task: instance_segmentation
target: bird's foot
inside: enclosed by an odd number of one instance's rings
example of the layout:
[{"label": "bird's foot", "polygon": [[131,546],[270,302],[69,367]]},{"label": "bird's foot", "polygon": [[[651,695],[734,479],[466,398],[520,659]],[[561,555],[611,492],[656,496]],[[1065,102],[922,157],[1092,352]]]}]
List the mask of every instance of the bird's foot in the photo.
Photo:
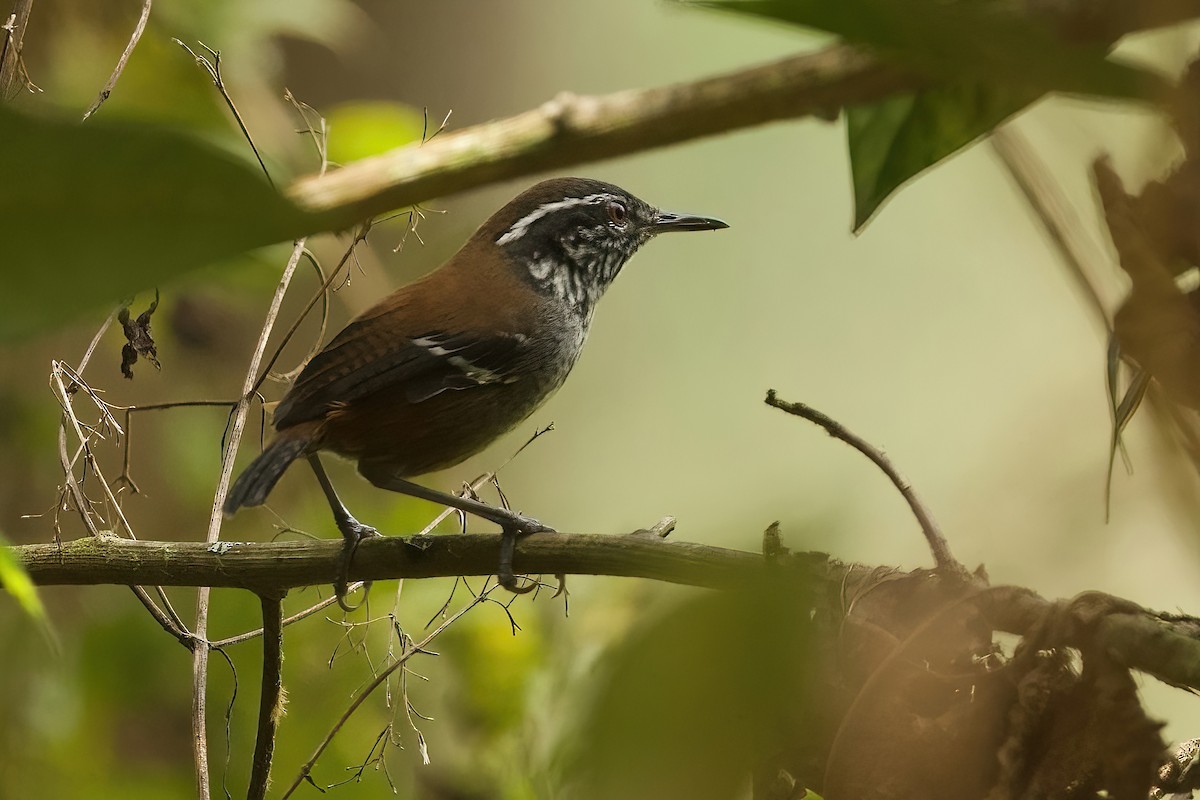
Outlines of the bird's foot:
[{"label": "bird's foot", "polygon": [[[500,585],[514,594],[526,594],[536,589],[540,585],[537,580],[527,578],[524,584],[519,583],[513,572],[513,560],[517,538],[531,533],[556,533],[554,529],[533,518],[514,513],[510,519],[501,524],[501,550],[497,575]],[[557,574],[558,588],[553,596],[557,597],[566,592],[565,574]]]},{"label": "bird's foot", "polygon": [[338,578],[334,586],[337,603],[347,613],[357,610],[365,600],[370,588],[370,582],[363,582],[364,600],[356,605],[351,605],[346,602],[349,582],[349,572],[355,554],[360,543],[365,539],[382,536],[376,529],[360,522],[351,515],[347,514],[336,519],[337,526],[344,538],[344,545],[341,552]]}]

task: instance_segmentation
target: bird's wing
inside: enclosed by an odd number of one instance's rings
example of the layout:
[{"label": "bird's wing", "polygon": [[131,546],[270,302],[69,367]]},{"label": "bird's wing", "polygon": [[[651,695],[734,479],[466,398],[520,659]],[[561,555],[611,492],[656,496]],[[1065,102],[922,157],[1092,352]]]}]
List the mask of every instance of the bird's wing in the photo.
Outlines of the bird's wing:
[{"label": "bird's wing", "polygon": [[350,325],[307,365],[275,411],[274,424],[279,429],[323,416],[336,404],[348,403],[383,389],[394,390],[397,402],[419,403],[445,391],[514,381],[513,365],[522,361],[521,352],[528,338],[520,333],[481,333],[469,331],[431,331],[408,338],[399,338],[366,320]]}]

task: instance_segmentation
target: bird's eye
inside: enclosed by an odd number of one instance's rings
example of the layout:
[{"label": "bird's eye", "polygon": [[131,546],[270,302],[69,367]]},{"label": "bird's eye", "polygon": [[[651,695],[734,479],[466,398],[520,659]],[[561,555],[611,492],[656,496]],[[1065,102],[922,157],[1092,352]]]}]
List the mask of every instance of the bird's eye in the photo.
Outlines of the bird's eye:
[{"label": "bird's eye", "polygon": [[615,201],[610,201],[607,205],[607,210],[608,216],[611,222],[619,226],[623,226],[627,220],[627,212],[626,208],[622,203]]}]

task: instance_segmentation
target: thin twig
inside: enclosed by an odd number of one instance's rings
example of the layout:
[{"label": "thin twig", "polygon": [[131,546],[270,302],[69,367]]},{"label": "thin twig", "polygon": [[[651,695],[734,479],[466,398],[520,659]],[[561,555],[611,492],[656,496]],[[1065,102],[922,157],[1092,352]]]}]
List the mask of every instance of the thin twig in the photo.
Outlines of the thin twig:
[{"label": "thin twig", "polygon": [[113,71],[97,97],[89,107],[83,116],[83,121],[87,121],[110,96],[128,61],[145,30],[150,14],[153,0],[143,0],[141,15],[128,42]]},{"label": "thin twig", "polygon": [[1044,163],[1039,160],[1032,146],[1012,123],[994,130],[989,140],[1001,163],[1019,189],[1061,257],[1063,263],[1096,320],[1109,333],[1112,327],[1108,309],[1112,306],[1102,299],[1100,289],[1104,274],[1112,274],[1110,258],[1105,257],[1097,242],[1085,233],[1086,229],[1071,203]]},{"label": "thin twig", "polygon": [[283,653],[282,644],[283,635],[281,595],[260,595],[264,630],[262,683],[256,742],[249,788],[247,796],[248,800],[263,800],[269,783],[270,771],[278,724],[284,712],[285,697],[282,686],[281,669]]},{"label": "thin twig", "polygon": [[173,38],[172,41],[185,50],[192,56],[198,66],[205,70],[230,110],[241,132],[248,143],[269,183],[274,187],[274,182],[262,158],[242,117],[226,87],[221,72],[221,53],[199,41],[198,46],[205,51],[207,55],[197,54],[193,49],[179,39]]},{"label": "thin twig", "polygon": [[768,391],[765,402],[770,406],[819,425],[831,436],[845,442],[868,458],[889,478],[905,499],[917,520],[926,539],[938,569],[965,577],[969,574],[965,567],[953,557],[947,542],[933,518],[931,513],[918,498],[910,483],[904,478],[883,453],[833,419],[803,403],[794,403],[780,400],[773,389]]},{"label": "thin twig", "polygon": [[3,43],[0,47],[0,101],[10,101],[20,91],[12,89],[17,83],[18,76],[23,74],[22,54],[24,38],[33,4],[33,0],[17,0],[10,15],[0,25],[0,29],[3,33]]},{"label": "thin twig", "polygon": [[111,325],[116,319],[119,309],[114,309],[105,319],[95,333],[77,367],[76,372],[82,374],[88,365],[101,339]]},{"label": "thin twig", "polygon": [[[254,388],[261,361],[285,295],[305,246],[305,239],[296,242],[273,297],[244,379],[242,395],[234,409],[222,461],[222,467],[212,506],[206,539],[210,546],[219,541],[225,499],[232,475],[233,466],[245,427],[251,403],[255,395]],[[198,794],[201,800],[211,800],[206,727],[206,699],[208,652],[208,646],[197,646],[193,652],[193,704],[192,708],[193,746]],[[201,641],[207,641],[207,628],[211,588],[202,586],[197,593],[197,613],[194,635]]]},{"label": "thin twig", "polygon": [[[68,459],[66,449],[66,428],[68,421],[80,444],[86,469],[90,469],[103,490],[109,506],[115,513],[131,539],[136,537],[109,483],[105,478],[88,444],[89,439],[74,410],[71,393],[62,380],[64,373],[69,376],[74,388],[84,390],[110,418],[104,404],[84,381],[79,370],[72,370],[62,362],[52,361],[52,381],[57,390],[56,395],[63,410],[63,419],[60,423],[59,438],[60,459],[68,489],[91,536],[102,535],[92,518],[91,504],[74,475],[74,459]],[[130,585],[130,588],[159,624],[181,642],[190,647],[191,635],[170,602],[161,586],[154,587],[165,610],[159,608],[141,585]],[[111,321],[111,316],[93,339],[81,363],[86,364],[105,329]],[[120,432],[113,419],[111,423]]]},{"label": "thin twig", "polygon": [[[282,626],[286,627],[313,615],[337,602],[337,596],[330,596],[320,602],[286,618],[282,622]],[[223,639],[210,642],[213,648],[222,648],[252,640],[264,634],[263,628],[258,628],[247,632]],[[362,582],[349,583],[346,593],[352,593],[362,586]]]},{"label": "thin twig", "polygon": [[473,598],[466,605],[427,636],[421,642],[410,647],[394,662],[386,668],[357,695],[343,714],[327,734],[308,761],[302,765],[296,778],[283,796],[283,800],[291,796],[300,785],[306,781],[312,782],[310,774],[316,762],[344,725],[365,700],[398,669],[404,666],[411,657],[423,651],[434,639],[465,614],[487,598],[487,594],[482,594]]},{"label": "thin twig", "polygon": [[253,386],[253,391],[258,391],[266,380],[272,373],[274,366],[308,314],[317,303],[327,297],[327,293],[331,285],[348,261],[357,245],[365,240],[370,225],[363,225],[356,230],[354,237],[336,266],[324,279],[323,283],[313,295],[306,306],[297,316],[285,334],[273,354],[266,362]]}]

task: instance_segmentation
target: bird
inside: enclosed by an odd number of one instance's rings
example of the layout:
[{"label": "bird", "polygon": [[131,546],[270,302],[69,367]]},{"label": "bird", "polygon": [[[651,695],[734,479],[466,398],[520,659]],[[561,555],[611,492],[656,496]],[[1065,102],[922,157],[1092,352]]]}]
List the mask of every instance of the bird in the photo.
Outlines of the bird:
[{"label": "bird", "polygon": [[231,486],[222,510],[229,517],[243,507],[261,505],[287,468],[298,459],[307,459],[330,505],[337,528],[344,538],[343,573],[335,591],[343,608],[349,564],[360,541],[380,534],[354,517],[339,498],[318,455],[325,450],[357,462],[358,472],[375,486],[459,509],[499,525],[502,533],[498,582],[518,595],[533,589],[537,582],[518,584],[511,565],[518,535],[553,531],[535,519],[479,501],[430,489],[409,479],[461,463],[527,418],[563,384],[584,349],[598,301],[636,250],[662,232],[719,230],[729,226],[718,218],[662,211],[613,184],[587,178],[561,177],[545,180],[525,190],[487,219],[450,259],[423,278],[402,287],[355,318],[308,362],[273,412],[274,437]]}]

